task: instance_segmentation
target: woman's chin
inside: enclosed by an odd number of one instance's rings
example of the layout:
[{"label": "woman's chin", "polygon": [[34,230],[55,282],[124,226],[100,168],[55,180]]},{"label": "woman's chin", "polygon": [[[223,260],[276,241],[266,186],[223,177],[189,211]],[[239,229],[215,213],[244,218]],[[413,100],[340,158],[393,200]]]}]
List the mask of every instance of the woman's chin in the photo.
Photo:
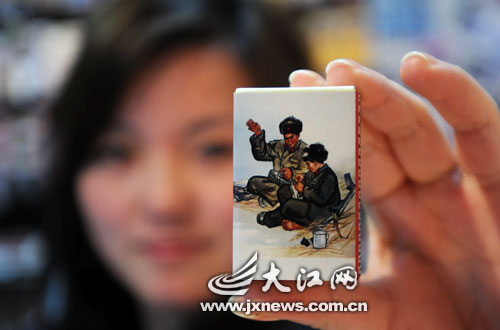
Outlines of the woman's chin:
[{"label": "woman's chin", "polygon": [[141,299],[150,305],[163,306],[175,305],[188,308],[197,306],[201,302],[215,299],[217,297],[208,288],[207,284],[208,280],[199,279],[195,281],[192,279],[174,279],[176,278],[168,280],[168,284],[164,282],[150,285],[138,294],[143,298]]},{"label": "woman's chin", "polygon": [[177,269],[172,269],[161,271],[158,270],[135,275],[133,280],[129,277],[129,282],[135,295],[142,301],[150,305],[170,305],[172,304],[186,306],[199,305],[199,302],[212,300],[218,297],[208,289],[208,283],[211,277],[218,275],[219,273],[212,274],[213,272],[207,273],[207,269],[197,269],[197,267],[180,267]]},{"label": "woman's chin", "polygon": [[159,261],[155,259],[146,258],[142,255],[137,258],[129,258],[129,263],[120,265],[123,272],[116,272],[126,277],[122,278],[131,289],[133,294],[141,301],[150,305],[167,305],[171,304],[187,306],[198,305],[202,301],[208,301],[220,298],[209,290],[208,283],[212,277],[231,272],[231,261],[230,248],[212,249],[206,253],[201,253],[190,258],[186,258],[177,262],[166,262],[162,259]]}]

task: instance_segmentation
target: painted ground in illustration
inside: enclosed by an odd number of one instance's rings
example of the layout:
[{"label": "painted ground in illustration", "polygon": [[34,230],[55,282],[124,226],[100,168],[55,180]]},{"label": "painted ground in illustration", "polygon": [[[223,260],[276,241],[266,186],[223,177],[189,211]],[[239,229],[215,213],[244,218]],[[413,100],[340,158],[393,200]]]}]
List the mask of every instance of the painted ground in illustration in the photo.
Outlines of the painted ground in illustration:
[{"label": "painted ground in illustration", "polygon": [[[301,244],[302,238],[311,239],[313,235],[313,228],[318,225],[314,223],[304,229],[300,229],[293,231],[285,231],[282,227],[268,228],[264,228],[256,222],[256,217],[259,212],[275,209],[272,207],[260,208],[257,197],[247,201],[234,202],[234,240],[238,247],[239,251],[242,255],[252,255],[256,247],[270,257],[298,257],[355,258],[356,237],[355,226],[355,201],[351,200],[346,208],[345,212],[339,219],[339,228],[342,234],[345,238],[340,238],[332,222],[323,228],[329,235],[326,248],[320,249],[314,249],[312,243],[308,246]],[[345,188],[345,184],[341,178],[340,186],[343,198],[348,192]],[[246,184],[244,183],[237,183],[240,185]]]}]

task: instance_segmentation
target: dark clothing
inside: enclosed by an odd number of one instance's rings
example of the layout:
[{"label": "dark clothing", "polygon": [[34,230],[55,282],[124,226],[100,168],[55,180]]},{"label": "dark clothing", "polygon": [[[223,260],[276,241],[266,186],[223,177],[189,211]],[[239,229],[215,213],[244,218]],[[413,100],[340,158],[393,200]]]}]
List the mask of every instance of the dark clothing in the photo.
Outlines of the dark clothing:
[{"label": "dark clothing", "polygon": [[[290,150],[282,139],[266,142],[265,137],[265,131],[263,130],[259,136],[253,135],[249,138],[252,149],[252,154],[255,159],[259,161],[273,161],[273,170],[278,171],[283,168],[290,168],[292,172],[292,178],[295,174],[307,172],[307,167],[305,163],[302,159],[302,155],[303,149],[309,146],[300,139],[294,149]],[[258,195],[263,198],[272,205],[276,205],[278,201],[277,192],[280,186],[272,181],[268,178],[263,176],[254,176],[249,181],[247,185],[247,190],[252,193]]]},{"label": "dark clothing", "polygon": [[307,172],[304,180],[303,199],[296,199],[292,198],[291,186],[287,185],[280,188],[277,193],[280,204],[280,206],[274,210],[266,213],[264,217],[264,224],[270,228],[281,225],[281,221],[285,219],[296,223],[303,226],[307,226],[313,221],[326,219],[341,202],[340,190],[336,173],[326,164],[319,169],[317,173]]},{"label": "dark clothing", "polygon": [[304,190],[303,191],[304,200],[310,202],[310,207],[308,210],[308,217],[314,220],[330,216],[332,212],[331,209],[337,208],[341,201],[340,191],[337,177],[334,171],[326,164],[319,169],[317,173],[308,172],[305,176]]}]

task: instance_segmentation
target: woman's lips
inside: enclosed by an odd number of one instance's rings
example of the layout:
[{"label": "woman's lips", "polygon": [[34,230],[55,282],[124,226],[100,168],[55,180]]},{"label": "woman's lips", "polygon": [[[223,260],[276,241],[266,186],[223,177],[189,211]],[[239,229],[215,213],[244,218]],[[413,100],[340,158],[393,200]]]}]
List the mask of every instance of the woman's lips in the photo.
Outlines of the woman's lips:
[{"label": "woman's lips", "polygon": [[194,257],[208,249],[209,245],[207,240],[188,241],[190,242],[174,240],[175,241],[163,241],[145,242],[140,244],[141,248],[140,249],[145,256],[155,262],[170,263],[177,263],[185,261],[190,258]]}]

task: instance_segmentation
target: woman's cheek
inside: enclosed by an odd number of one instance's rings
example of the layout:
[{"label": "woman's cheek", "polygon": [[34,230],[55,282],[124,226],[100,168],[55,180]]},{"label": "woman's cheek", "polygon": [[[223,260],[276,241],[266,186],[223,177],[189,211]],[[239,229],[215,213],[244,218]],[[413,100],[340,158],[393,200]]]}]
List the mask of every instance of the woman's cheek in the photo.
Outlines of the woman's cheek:
[{"label": "woman's cheek", "polygon": [[206,178],[203,187],[205,187],[201,193],[204,197],[199,199],[203,201],[204,207],[211,215],[209,220],[221,228],[225,232],[232,231],[232,188],[233,184],[232,180],[233,176],[232,169],[232,162],[212,171],[210,175]]},{"label": "woman's cheek", "polygon": [[81,211],[85,219],[85,223],[90,239],[96,243],[100,250],[109,256],[113,248],[120,246],[126,234],[127,227],[132,224],[127,223],[127,213],[130,217],[130,204],[127,197],[127,190],[124,186],[125,182],[122,177],[116,175],[106,169],[97,167],[84,170],[77,178],[76,187],[77,197]]}]

